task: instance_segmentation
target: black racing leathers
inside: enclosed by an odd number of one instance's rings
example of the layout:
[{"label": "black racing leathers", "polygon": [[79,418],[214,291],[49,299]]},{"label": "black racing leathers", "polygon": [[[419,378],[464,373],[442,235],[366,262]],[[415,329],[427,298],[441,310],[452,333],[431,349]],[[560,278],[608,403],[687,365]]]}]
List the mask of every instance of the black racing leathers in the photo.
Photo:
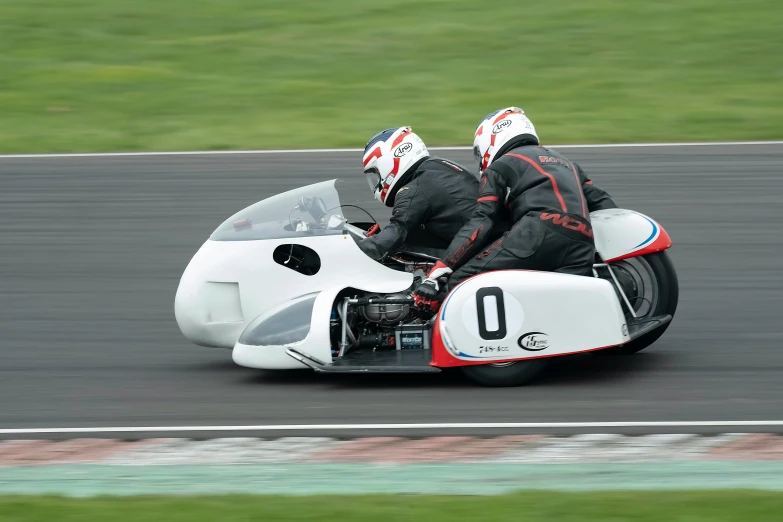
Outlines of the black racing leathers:
[{"label": "black racing leathers", "polygon": [[[480,184],[478,203],[469,222],[458,233],[440,261],[456,271],[449,277],[448,290],[467,278],[481,272],[503,269],[524,269],[554,271],[585,275],[590,273],[595,253],[595,249],[589,211],[618,207],[608,194],[593,184],[581,167],[551,149],[535,145],[523,145],[511,149],[491,164],[483,173]],[[496,241],[480,252],[495,233],[496,217],[505,206],[510,212],[514,226]]]},{"label": "black racing leathers", "polygon": [[456,234],[469,220],[476,205],[478,190],[478,182],[476,176],[460,165],[445,159],[430,157],[419,164],[403,185],[393,195],[393,210],[389,225],[375,235],[358,242],[359,247],[370,257],[377,260],[403,246],[417,245],[419,251],[440,255]]}]

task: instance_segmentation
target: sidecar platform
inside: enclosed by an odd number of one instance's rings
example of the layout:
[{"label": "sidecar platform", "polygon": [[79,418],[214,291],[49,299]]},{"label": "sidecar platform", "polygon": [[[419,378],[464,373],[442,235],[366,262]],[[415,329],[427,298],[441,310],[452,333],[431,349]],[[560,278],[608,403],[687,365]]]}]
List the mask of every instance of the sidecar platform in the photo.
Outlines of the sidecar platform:
[{"label": "sidecar platform", "polygon": [[318,372],[331,373],[440,373],[440,369],[430,365],[432,358],[432,351],[419,349],[378,351],[373,352],[365,351],[350,352],[341,358],[335,360],[331,363],[327,363],[293,348],[288,348],[285,353]]},{"label": "sidecar platform", "polygon": [[[285,350],[289,356],[318,372],[331,373],[395,373],[399,374],[412,373],[439,373],[441,369],[430,365],[432,358],[432,350],[414,349],[408,350],[362,351],[351,352],[329,363],[294,348],[289,348]],[[671,321],[672,317],[668,314],[628,322],[629,337],[633,340],[647,334]]]},{"label": "sidecar platform", "polygon": [[663,315],[652,317],[647,319],[633,320],[628,320],[628,329],[631,340],[634,340],[645,335],[662,326],[670,322],[672,319],[672,315]]}]

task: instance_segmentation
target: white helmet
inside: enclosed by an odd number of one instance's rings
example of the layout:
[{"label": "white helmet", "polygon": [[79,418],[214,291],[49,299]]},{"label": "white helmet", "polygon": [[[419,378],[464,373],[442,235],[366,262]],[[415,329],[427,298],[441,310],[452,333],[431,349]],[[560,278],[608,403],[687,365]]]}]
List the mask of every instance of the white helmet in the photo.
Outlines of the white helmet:
[{"label": "white helmet", "polygon": [[479,166],[479,175],[495,160],[499,150],[512,140],[523,135],[530,135],[538,142],[538,136],[532,123],[526,116],[522,109],[515,107],[509,107],[493,112],[485,117],[475,132],[473,150]]},{"label": "white helmet", "polygon": [[423,141],[408,127],[386,129],[372,137],[365,147],[363,157],[364,173],[376,199],[388,206],[393,206],[393,197],[388,197],[403,176],[420,160],[430,155]]}]

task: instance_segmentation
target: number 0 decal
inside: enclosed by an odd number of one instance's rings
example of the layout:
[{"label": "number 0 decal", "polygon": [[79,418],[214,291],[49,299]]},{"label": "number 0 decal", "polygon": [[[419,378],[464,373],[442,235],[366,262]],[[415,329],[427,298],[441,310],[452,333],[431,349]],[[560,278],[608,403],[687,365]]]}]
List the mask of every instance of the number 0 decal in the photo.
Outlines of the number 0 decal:
[{"label": "number 0 decal", "polygon": [[498,287],[486,287],[478,290],[476,294],[477,309],[479,332],[482,339],[489,340],[496,340],[505,338],[507,334],[505,315],[505,309],[503,297],[503,291]]}]

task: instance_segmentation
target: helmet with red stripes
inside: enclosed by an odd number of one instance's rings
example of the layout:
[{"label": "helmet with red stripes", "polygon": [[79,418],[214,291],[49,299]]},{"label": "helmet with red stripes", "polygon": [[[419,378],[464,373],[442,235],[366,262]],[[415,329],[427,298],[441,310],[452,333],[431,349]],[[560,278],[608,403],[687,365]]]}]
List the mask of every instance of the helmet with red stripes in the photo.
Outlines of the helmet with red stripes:
[{"label": "helmet with red stripes", "polygon": [[473,150],[479,167],[479,175],[496,159],[500,150],[507,144],[525,136],[533,137],[538,144],[539,140],[535,128],[522,109],[515,107],[508,107],[491,113],[482,120],[475,133]]},{"label": "helmet with red stripes", "polygon": [[365,147],[363,157],[364,173],[376,199],[388,206],[393,206],[394,195],[397,188],[401,187],[400,180],[421,160],[430,155],[422,139],[407,126],[387,129],[377,134],[370,139]]}]

